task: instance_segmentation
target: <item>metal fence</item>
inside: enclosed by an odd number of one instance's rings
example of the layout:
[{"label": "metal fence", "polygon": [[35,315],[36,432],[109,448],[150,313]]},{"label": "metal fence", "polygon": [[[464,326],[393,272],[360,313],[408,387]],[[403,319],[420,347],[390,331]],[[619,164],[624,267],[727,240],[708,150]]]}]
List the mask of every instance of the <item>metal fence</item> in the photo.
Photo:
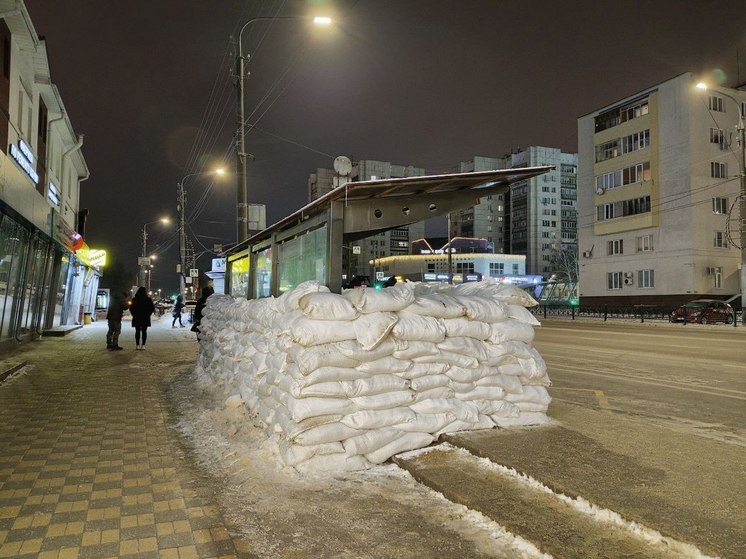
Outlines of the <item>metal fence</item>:
[{"label": "metal fence", "polygon": [[[559,304],[542,304],[531,309],[534,315],[545,318],[553,316],[569,317],[573,320],[587,318],[609,320],[618,319],[635,320],[643,323],[647,321],[656,322],[670,322],[672,309],[670,306],[638,305],[626,306],[612,306],[608,305],[596,306],[590,306]],[[742,311],[734,311],[734,317],[733,326],[740,326]]]}]

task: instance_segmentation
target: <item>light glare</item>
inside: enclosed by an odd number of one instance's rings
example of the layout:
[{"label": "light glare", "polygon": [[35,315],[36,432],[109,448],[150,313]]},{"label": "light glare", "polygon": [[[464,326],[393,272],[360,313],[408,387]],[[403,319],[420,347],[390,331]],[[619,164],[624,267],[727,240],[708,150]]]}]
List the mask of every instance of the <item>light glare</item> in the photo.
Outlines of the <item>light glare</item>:
[{"label": "light glare", "polygon": [[707,85],[703,82],[700,82],[696,84],[696,88],[700,89],[701,90],[705,90],[707,89]]},{"label": "light glare", "polygon": [[321,25],[330,25],[332,22],[331,18],[326,16],[317,16],[313,19],[314,24]]}]

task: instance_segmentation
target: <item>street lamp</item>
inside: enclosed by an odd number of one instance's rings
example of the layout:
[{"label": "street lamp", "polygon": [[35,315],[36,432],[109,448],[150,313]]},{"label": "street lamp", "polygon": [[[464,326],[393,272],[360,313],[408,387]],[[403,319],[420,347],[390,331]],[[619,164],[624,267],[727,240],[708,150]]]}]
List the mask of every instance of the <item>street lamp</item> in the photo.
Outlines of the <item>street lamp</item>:
[{"label": "street lamp", "polygon": [[[740,193],[739,208],[741,265],[740,274],[741,304],[741,314],[742,324],[746,327],[746,134],[744,124],[743,105],[734,97],[718,89],[713,91],[732,100],[736,105],[738,117],[737,131],[741,150],[740,181]],[[706,83],[700,82],[695,86],[699,89],[703,91],[708,89]]]},{"label": "street lamp", "polygon": [[236,147],[237,159],[237,240],[238,244],[247,239],[249,235],[248,223],[249,219],[248,189],[246,171],[245,128],[244,99],[244,69],[246,57],[244,57],[242,47],[242,35],[245,29],[252,23],[259,21],[304,20],[312,20],[315,25],[329,25],[333,22],[330,17],[319,16],[312,18],[304,16],[259,16],[246,21],[241,28],[238,35],[237,56],[238,112],[238,139]]},{"label": "street lamp", "polygon": [[198,175],[208,174],[223,175],[224,171],[221,167],[211,171],[204,171],[191,173],[184,176],[177,184],[177,209],[179,213],[179,250],[180,262],[179,266],[180,288],[179,292],[184,298],[185,294],[186,254],[186,195],[184,187],[184,183],[187,178]]},{"label": "street lamp", "polygon": [[140,284],[144,286],[146,282],[145,279],[145,271],[150,262],[150,258],[147,253],[147,226],[152,224],[159,223],[167,224],[170,222],[169,218],[160,218],[160,219],[143,224],[142,235],[142,256],[140,262],[141,273]]}]

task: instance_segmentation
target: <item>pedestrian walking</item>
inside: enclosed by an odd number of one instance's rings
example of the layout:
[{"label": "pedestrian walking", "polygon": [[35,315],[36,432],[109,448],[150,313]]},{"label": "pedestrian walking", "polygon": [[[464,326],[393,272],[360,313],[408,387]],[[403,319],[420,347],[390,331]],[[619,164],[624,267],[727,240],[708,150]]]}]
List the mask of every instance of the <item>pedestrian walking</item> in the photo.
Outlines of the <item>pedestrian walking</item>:
[{"label": "pedestrian walking", "polygon": [[144,350],[147,339],[147,330],[151,325],[151,316],[155,311],[155,307],[153,301],[147,294],[145,287],[140,287],[131,301],[130,308],[130,312],[132,316],[132,325],[135,329],[136,350]]},{"label": "pedestrian walking", "polygon": [[106,337],[107,346],[107,350],[122,350],[123,348],[118,345],[118,341],[121,331],[121,327],[123,314],[129,305],[126,292],[117,292],[112,297],[109,304],[106,317],[108,325],[108,329]]},{"label": "pedestrian walking", "polygon": [[196,332],[198,341],[199,341],[200,325],[203,311],[208,297],[214,293],[214,288],[211,286],[206,286],[201,290],[201,295],[196,304],[193,317],[193,325],[190,331]]},{"label": "pedestrian walking", "polygon": [[182,322],[182,311],[185,306],[183,302],[183,298],[182,295],[178,295],[172,311],[173,320],[172,323],[172,328],[176,328],[176,324],[177,318],[179,323],[179,327],[183,328],[185,326]]}]

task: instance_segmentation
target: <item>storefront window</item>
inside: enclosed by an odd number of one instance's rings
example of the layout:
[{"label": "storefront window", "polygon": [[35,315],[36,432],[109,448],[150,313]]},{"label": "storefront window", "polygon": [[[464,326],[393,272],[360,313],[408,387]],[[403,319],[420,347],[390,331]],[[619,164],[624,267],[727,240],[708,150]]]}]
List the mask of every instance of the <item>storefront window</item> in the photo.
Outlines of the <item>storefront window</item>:
[{"label": "storefront window", "polygon": [[230,262],[230,295],[235,298],[242,297],[247,298],[248,293],[249,258],[247,254],[245,257]]},{"label": "storefront window", "polygon": [[3,214],[0,226],[0,339],[6,339],[15,335],[18,321],[18,317],[21,310],[23,290],[22,277],[24,270],[29,235],[28,231],[8,216]]},{"label": "storefront window", "polygon": [[278,266],[279,280],[279,289],[280,293],[291,290],[304,281],[315,280],[323,284],[326,284],[327,242],[327,227],[324,226],[279,244]]},{"label": "storefront window", "polygon": [[257,298],[267,297],[271,295],[272,256],[271,248],[268,248],[255,255],[256,262],[255,271],[256,275],[255,282],[254,297]]}]

